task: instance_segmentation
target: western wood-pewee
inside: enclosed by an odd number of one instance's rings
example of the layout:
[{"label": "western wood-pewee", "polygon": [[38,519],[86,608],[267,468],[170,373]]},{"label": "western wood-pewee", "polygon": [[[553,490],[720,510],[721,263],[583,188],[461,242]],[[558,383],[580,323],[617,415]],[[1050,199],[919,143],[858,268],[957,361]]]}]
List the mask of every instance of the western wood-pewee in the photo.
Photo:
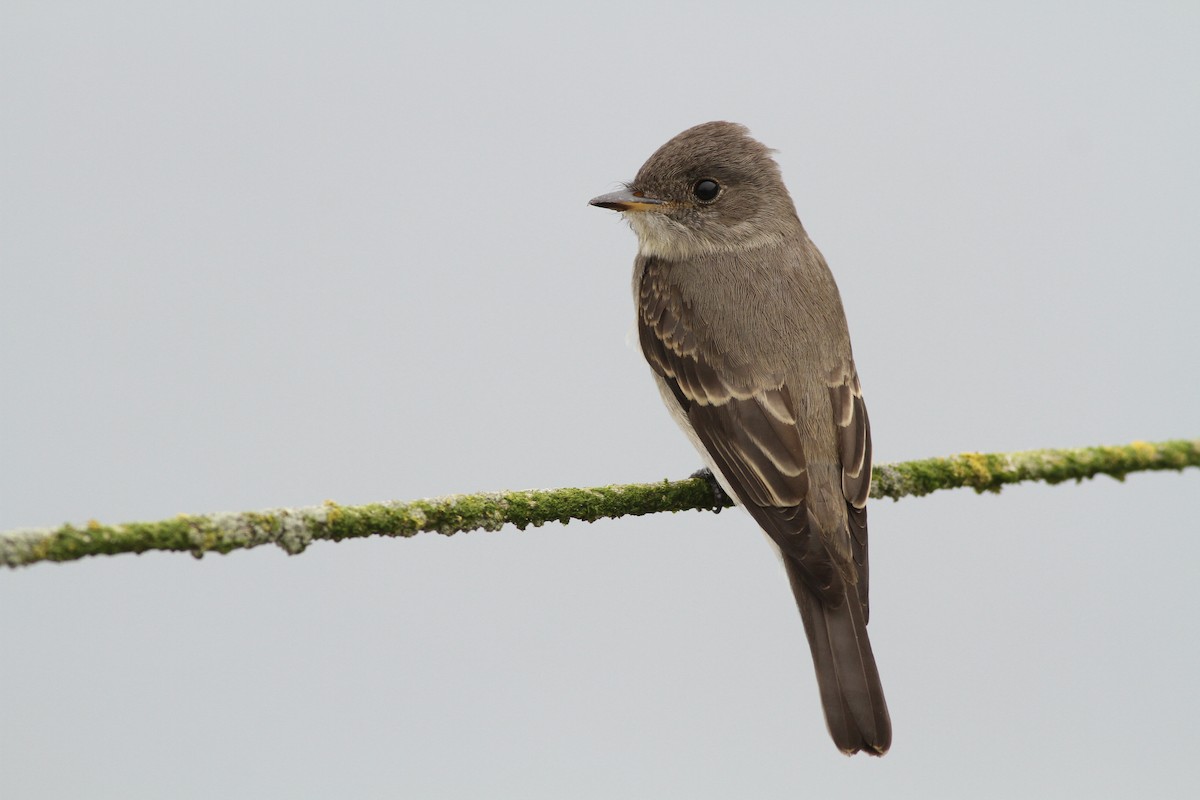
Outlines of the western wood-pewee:
[{"label": "western wood-pewee", "polygon": [[667,406],[727,492],[747,509],[779,549],[809,640],[828,728],[839,750],[883,755],[891,743],[891,725],[866,629],[868,617],[867,501],[871,475],[870,431],[840,296],[825,260],[805,232],[770,151],[738,124],[712,121],[684,131],[654,152],[625,190],[592,199],[590,204],[622,212],[639,238],[633,279],[640,343]]}]

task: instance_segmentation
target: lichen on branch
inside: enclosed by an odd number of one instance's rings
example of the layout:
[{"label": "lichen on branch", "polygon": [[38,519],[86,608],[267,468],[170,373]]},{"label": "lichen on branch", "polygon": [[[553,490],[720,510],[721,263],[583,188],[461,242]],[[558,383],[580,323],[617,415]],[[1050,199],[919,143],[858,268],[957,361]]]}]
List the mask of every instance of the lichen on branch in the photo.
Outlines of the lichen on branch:
[{"label": "lichen on branch", "polygon": [[[312,541],[357,538],[375,535],[409,537],[421,532],[436,532],[446,535],[477,530],[497,530],[509,523],[520,529],[552,522],[562,523],[687,510],[720,510],[722,505],[708,481],[695,477],[684,480],[600,487],[468,494],[421,500],[344,506],[331,502],[312,507],[201,515],[182,515],[163,521],[106,525],[93,521],[82,525],[0,532],[0,564],[14,568],[43,561],[69,561],[89,556],[152,551],[185,551],[199,557],[209,552],[224,553],[273,543],[293,555],[304,551]],[[997,493],[1004,485],[1038,480],[1052,484],[1104,474],[1120,480],[1132,472],[1200,467],[1200,439],[1109,446],[988,454],[972,453],[875,466],[871,494],[872,498],[922,496],[938,490],[967,487]]]}]

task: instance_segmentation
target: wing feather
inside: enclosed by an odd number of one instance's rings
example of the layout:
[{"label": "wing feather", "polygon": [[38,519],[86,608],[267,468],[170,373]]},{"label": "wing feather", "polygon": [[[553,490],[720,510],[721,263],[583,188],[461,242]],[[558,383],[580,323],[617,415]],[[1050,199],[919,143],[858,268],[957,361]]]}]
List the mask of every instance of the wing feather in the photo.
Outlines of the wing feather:
[{"label": "wing feather", "polygon": [[842,471],[842,490],[848,504],[848,524],[852,557],[858,573],[857,588],[865,619],[869,617],[868,593],[869,589],[867,520],[866,505],[870,489],[872,462],[872,453],[869,421],[858,378],[854,372],[850,372],[842,383],[829,389],[834,418],[838,423],[839,458]]}]

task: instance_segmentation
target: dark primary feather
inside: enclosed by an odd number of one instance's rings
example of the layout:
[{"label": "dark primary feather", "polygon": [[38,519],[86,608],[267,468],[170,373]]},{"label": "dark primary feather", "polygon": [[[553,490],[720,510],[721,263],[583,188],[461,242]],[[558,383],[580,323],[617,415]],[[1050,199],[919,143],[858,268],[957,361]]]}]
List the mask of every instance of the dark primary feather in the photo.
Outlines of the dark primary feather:
[{"label": "dark primary feather", "polygon": [[833,417],[838,429],[839,458],[842,470],[842,491],[847,501],[848,527],[852,554],[857,573],[857,588],[865,622],[869,621],[866,501],[869,495],[872,458],[869,418],[862,397],[858,378],[855,374],[849,381],[830,389]]}]

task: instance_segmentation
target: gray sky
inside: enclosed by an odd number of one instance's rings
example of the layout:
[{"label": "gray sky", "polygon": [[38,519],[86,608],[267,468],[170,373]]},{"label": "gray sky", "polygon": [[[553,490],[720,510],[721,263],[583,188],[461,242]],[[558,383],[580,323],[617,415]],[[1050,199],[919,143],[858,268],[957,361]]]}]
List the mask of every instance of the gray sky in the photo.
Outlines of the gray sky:
[{"label": "gray sky", "polygon": [[[318,503],[354,503],[493,489],[596,485],[687,476],[700,462],[661,407],[647,368],[629,343],[633,236],[615,215],[587,207],[676,132],[707,119],[739,120],[775,149],[803,220],[841,284],[881,462],[958,453],[1199,436],[1200,9],[1194,3],[816,4],[473,5],[242,3],[5,3],[0,21],[0,528]],[[872,504],[872,637],[895,725],[895,747],[883,760],[841,757],[825,733],[805,638],[782,570],[746,515],[694,513],[516,532],[318,545],[294,559],[271,548],[196,561],[184,555],[121,556],[0,573],[0,794],[19,798],[464,797],[1179,797],[1198,781],[1200,472]]]}]

